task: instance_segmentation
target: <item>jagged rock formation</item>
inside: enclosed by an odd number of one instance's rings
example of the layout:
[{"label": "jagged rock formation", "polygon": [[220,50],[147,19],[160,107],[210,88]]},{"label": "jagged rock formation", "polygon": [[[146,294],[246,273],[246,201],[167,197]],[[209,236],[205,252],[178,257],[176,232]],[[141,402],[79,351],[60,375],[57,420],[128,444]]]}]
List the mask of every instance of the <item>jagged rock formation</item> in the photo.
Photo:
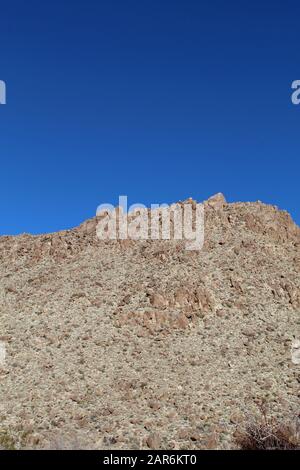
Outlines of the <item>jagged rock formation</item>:
[{"label": "jagged rock formation", "polygon": [[76,228],[53,234],[37,236],[0,237],[0,342],[4,351],[0,365],[0,447],[2,432],[18,447],[48,447],[60,440],[66,447],[72,439],[78,440],[79,446],[97,448],[138,448],[154,446],[164,448],[225,448],[234,446],[232,436],[246,414],[267,403],[273,415],[291,414],[299,410],[299,364],[297,352],[291,358],[291,347],[300,336],[300,230],[287,213],[261,203],[229,203],[219,194],[205,202],[205,245],[200,252],[185,251],[183,241],[101,241],[96,238],[96,217]]}]

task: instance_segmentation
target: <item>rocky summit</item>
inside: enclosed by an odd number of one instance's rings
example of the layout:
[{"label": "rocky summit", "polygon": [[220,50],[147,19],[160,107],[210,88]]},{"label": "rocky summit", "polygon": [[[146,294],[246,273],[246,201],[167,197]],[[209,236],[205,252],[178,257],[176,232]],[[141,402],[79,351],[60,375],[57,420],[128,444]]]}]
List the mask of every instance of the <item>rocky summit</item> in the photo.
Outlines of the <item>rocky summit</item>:
[{"label": "rocky summit", "polygon": [[180,449],[235,448],[235,433],[264,406],[276,420],[299,414],[300,364],[299,356],[300,334],[300,231],[287,213],[261,203],[227,203],[223,195],[218,194],[205,202],[205,243],[201,251],[186,251],[184,241],[99,240],[96,236],[97,217],[71,230],[39,236],[0,236],[0,447],[5,448]]}]

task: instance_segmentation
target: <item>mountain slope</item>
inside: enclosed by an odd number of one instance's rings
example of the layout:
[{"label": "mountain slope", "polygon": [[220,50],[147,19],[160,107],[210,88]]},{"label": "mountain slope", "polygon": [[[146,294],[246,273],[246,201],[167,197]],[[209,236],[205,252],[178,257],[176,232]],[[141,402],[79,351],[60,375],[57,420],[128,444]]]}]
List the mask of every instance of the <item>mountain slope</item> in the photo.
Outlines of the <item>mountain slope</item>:
[{"label": "mountain slope", "polygon": [[101,241],[96,238],[96,219],[91,219],[75,229],[42,236],[0,237],[0,341],[5,347],[6,357],[0,368],[0,434],[7,436],[18,447],[78,446],[96,448],[225,448],[234,446],[233,435],[249,413],[254,413],[266,403],[272,415],[280,417],[296,413],[299,408],[299,365],[292,364],[290,350],[294,336],[300,339],[300,230],[287,213],[259,202],[228,204],[218,196],[205,203],[205,242],[203,250],[196,252],[185,251],[183,241]]}]

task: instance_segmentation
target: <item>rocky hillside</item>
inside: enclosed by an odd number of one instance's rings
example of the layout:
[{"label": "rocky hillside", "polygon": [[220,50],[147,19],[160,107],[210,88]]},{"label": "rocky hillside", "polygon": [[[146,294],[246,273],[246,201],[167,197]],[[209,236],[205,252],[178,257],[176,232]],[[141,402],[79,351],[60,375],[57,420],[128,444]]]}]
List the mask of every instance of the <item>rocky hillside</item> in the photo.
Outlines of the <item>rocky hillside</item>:
[{"label": "rocky hillside", "polygon": [[42,236],[24,235],[0,238],[0,446],[5,447],[46,448],[53,447],[198,449],[203,448],[233,448],[235,431],[244,424],[248,416],[267,406],[270,414],[282,418],[299,413],[300,383],[300,365],[291,360],[291,344],[300,337],[300,230],[287,213],[259,202],[227,204],[223,196],[218,195],[205,202],[205,243],[202,251],[186,252],[183,241],[101,241],[96,238],[96,219],[91,219],[75,229]]}]

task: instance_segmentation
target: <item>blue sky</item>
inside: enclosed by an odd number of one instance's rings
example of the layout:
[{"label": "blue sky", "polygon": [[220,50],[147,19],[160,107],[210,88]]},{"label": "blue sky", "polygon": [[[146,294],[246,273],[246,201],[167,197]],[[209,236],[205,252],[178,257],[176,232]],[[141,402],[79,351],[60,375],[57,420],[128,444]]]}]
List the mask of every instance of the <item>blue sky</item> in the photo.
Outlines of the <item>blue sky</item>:
[{"label": "blue sky", "polygon": [[192,196],[200,201],[219,191],[223,192],[229,201],[261,200],[288,210],[299,224],[299,185],[300,107],[291,103],[291,82],[300,78],[299,44],[300,38],[300,1],[271,1],[115,0],[15,1],[1,2],[0,55],[0,79],[7,83],[7,105],[0,105],[0,150],[1,162],[0,185],[0,234],[38,233],[73,227],[92,216],[100,203],[117,203],[119,194],[127,194],[130,202],[155,203],[172,202]]}]

